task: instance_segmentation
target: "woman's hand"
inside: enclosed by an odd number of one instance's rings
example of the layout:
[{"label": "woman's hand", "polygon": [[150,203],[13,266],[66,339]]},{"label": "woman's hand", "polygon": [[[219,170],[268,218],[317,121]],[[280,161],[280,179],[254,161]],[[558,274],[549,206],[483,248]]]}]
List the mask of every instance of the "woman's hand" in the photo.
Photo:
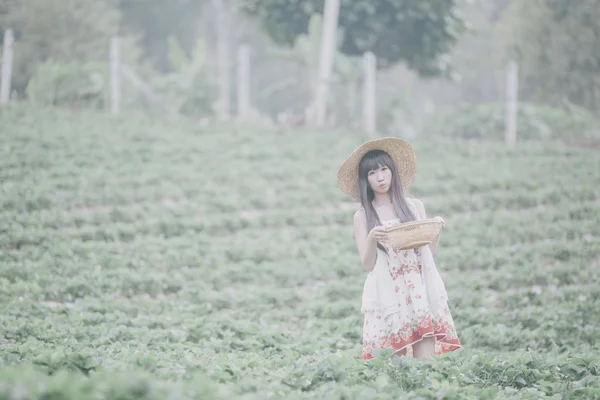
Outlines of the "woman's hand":
[{"label": "woman's hand", "polygon": [[373,242],[378,242],[383,244],[387,243],[388,240],[388,236],[386,228],[382,226],[377,226],[372,229],[371,230],[368,235],[368,239]]}]

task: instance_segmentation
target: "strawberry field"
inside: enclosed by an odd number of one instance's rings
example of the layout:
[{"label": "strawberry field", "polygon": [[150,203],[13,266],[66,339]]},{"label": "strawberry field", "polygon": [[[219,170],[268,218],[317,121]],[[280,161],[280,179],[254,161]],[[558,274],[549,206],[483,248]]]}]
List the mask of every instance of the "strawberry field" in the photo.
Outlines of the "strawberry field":
[{"label": "strawberry field", "polygon": [[441,215],[447,221],[435,259],[451,298],[451,308],[463,349],[431,360],[407,359],[388,361],[384,353],[370,362],[360,359],[362,324],[360,305],[364,273],[351,235],[355,204],[349,203],[336,186],[337,167],[365,137],[339,132],[290,131],[272,128],[250,128],[227,124],[202,126],[136,116],[117,118],[91,113],[29,109],[19,106],[0,110],[0,399],[166,399],[309,399],[504,399],[508,398],[599,399],[600,390],[600,149],[568,147],[555,143],[523,143],[509,151],[501,143],[421,139],[413,142],[419,157],[419,171],[410,192],[423,200],[430,216]]}]

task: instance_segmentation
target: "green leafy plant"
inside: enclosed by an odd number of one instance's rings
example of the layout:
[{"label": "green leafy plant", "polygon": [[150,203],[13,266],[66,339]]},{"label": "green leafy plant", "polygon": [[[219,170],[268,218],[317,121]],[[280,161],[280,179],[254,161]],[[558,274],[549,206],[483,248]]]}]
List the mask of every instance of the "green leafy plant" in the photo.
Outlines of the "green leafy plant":
[{"label": "green leafy plant", "polygon": [[[589,112],[580,108],[561,109],[524,103],[519,105],[517,118],[518,128],[518,138],[528,140],[550,140],[580,138],[600,138],[600,121]],[[423,127],[423,135],[440,135],[454,138],[500,140],[504,138],[506,115],[505,106],[498,104],[461,104],[440,111],[426,121]]]},{"label": "green leafy plant", "polygon": [[175,37],[169,37],[169,55],[172,71],[165,74],[155,75],[151,81],[151,85],[161,98],[162,103],[175,112],[193,118],[205,117],[214,113],[217,96],[217,88],[206,66],[206,46],[204,40],[199,40],[189,56],[184,51]]},{"label": "green leafy plant", "polygon": [[28,101],[34,104],[41,105],[102,108],[106,103],[108,74],[107,67],[101,63],[88,62],[84,63],[78,62],[60,62],[50,59],[39,65],[27,85],[26,92]]},{"label": "green leafy plant", "polygon": [[202,126],[186,119],[164,120],[161,116],[129,113],[126,118],[114,118],[103,112],[13,104],[0,108],[3,143],[0,156],[0,399],[64,398],[69,399],[262,399],[271,392],[274,398],[488,399],[597,398],[600,394],[600,352],[598,346],[600,311],[600,189],[591,183],[600,180],[597,149],[562,146],[559,142],[532,141],[509,150],[490,140],[468,141],[438,136],[411,141],[419,156],[419,172],[408,191],[424,201],[428,215],[442,215],[447,222],[434,258],[449,292],[451,309],[464,349],[430,359],[391,359],[387,349],[368,362],[361,359],[362,320],[359,301],[365,277],[352,236],[353,214],[359,205],[348,202],[332,181],[332,172],[363,138],[345,132],[299,131],[292,132],[222,123]]},{"label": "green leafy plant", "polygon": [[[357,128],[359,121],[359,83],[364,73],[361,57],[351,56],[342,53],[339,49],[344,39],[344,29],[339,27],[336,35],[337,46],[328,95],[328,110],[336,119],[340,125],[346,128]],[[291,62],[303,68],[307,75],[306,79],[309,83],[306,94],[308,100],[307,111],[309,115],[313,110],[311,105],[318,82],[318,72],[322,35],[322,15],[315,13],[309,18],[307,32],[296,37],[292,47],[288,48],[275,47],[271,49],[269,53],[281,60]],[[269,85],[261,91],[261,97],[267,97],[292,88],[298,88],[306,81],[293,77]]]}]

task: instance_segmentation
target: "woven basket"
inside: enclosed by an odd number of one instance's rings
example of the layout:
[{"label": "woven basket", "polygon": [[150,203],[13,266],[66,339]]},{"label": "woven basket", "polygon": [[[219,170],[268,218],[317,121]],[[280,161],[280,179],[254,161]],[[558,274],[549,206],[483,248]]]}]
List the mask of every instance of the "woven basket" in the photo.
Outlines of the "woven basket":
[{"label": "woven basket", "polygon": [[393,225],[387,228],[388,236],[388,243],[393,246],[399,249],[411,249],[430,244],[435,237],[440,233],[443,226],[442,220],[438,218],[432,218],[434,219],[429,219]]}]

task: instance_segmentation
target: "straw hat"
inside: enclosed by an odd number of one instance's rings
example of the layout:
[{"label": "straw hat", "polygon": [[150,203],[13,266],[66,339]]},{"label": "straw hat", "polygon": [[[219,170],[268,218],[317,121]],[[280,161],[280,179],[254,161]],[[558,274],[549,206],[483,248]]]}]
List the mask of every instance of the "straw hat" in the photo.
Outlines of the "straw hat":
[{"label": "straw hat", "polygon": [[382,150],[389,154],[396,165],[403,189],[406,190],[416,174],[417,166],[416,155],[410,143],[405,140],[398,138],[389,137],[368,141],[362,144],[347,158],[341,166],[338,172],[338,185],[344,193],[354,200],[360,202],[360,197],[358,181],[358,166],[363,156],[368,152],[372,150]]}]

